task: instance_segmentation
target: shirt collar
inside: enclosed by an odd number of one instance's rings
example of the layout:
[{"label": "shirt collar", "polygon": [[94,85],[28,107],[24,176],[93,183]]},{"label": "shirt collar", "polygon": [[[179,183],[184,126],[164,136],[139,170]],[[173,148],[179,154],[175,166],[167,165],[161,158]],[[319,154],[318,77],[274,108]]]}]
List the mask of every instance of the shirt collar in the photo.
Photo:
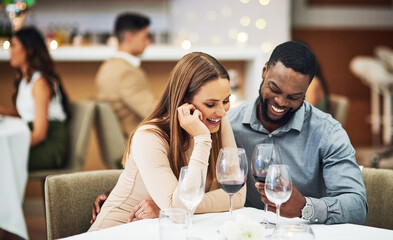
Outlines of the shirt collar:
[{"label": "shirt collar", "polygon": [[[257,117],[257,109],[259,102],[260,104],[259,96],[254,102],[253,104],[248,105],[243,118],[242,121],[243,124],[250,124],[252,128],[259,128],[256,130],[263,131],[261,130],[267,131],[266,130],[262,125]],[[295,114],[289,121],[288,123],[276,130],[285,131],[289,131],[291,128],[300,132],[303,126],[303,124],[305,117],[305,102],[303,101],[302,105],[298,111]]]},{"label": "shirt collar", "polygon": [[112,57],[113,58],[119,58],[123,59],[128,62],[132,65],[136,67],[139,67],[141,65],[141,61],[140,58],[134,56],[128,53],[121,51],[116,51]]}]

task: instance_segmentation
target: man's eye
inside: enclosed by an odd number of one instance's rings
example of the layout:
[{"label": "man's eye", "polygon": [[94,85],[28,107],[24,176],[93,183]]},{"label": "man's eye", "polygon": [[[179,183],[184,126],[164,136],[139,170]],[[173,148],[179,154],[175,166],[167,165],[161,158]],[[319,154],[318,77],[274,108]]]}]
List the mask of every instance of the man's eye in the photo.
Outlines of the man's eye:
[{"label": "man's eye", "polygon": [[272,89],[270,90],[274,93],[279,93],[279,91],[275,89],[270,88]]}]

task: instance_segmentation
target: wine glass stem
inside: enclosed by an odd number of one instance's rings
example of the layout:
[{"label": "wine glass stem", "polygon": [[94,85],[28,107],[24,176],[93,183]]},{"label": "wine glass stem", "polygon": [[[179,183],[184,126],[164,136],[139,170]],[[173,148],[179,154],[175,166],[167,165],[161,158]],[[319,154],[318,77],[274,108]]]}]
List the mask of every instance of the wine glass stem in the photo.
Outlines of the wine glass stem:
[{"label": "wine glass stem", "polygon": [[230,206],[229,205],[230,212],[231,217],[232,215],[232,198],[233,194],[229,194],[229,198],[230,202],[229,200]]},{"label": "wine glass stem", "polygon": [[188,227],[187,236],[190,236],[190,234],[192,227],[192,211],[193,210],[189,209],[188,214]]},{"label": "wine glass stem", "polygon": [[276,204],[276,212],[277,216],[276,225],[277,227],[279,225],[280,211],[280,205],[282,204]]}]

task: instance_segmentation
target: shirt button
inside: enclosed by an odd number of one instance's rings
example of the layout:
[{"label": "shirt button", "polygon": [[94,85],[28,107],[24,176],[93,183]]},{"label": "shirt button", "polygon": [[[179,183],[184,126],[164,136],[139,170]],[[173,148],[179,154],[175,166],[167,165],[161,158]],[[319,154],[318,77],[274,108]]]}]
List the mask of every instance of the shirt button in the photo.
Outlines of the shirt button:
[{"label": "shirt button", "polygon": [[317,218],[313,221],[316,223],[320,220]]},{"label": "shirt button", "polygon": [[269,134],[270,139],[272,136],[272,134]]}]

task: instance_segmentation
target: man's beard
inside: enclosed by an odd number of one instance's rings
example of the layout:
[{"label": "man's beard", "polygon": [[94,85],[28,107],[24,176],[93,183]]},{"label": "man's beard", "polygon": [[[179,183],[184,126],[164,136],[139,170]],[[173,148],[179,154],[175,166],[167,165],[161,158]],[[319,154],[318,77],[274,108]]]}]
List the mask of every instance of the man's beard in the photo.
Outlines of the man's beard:
[{"label": "man's beard", "polygon": [[301,104],[297,109],[293,110],[291,107],[280,119],[275,120],[270,118],[267,113],[268,113],[268,101],[263,99],[263,98],[261,95],[261,91],[259,91],[259,97],[261,105],[261,113],[263,120],[272,124],[277,125],[287,123],[294,115],[300,108],[303,105]]}]

